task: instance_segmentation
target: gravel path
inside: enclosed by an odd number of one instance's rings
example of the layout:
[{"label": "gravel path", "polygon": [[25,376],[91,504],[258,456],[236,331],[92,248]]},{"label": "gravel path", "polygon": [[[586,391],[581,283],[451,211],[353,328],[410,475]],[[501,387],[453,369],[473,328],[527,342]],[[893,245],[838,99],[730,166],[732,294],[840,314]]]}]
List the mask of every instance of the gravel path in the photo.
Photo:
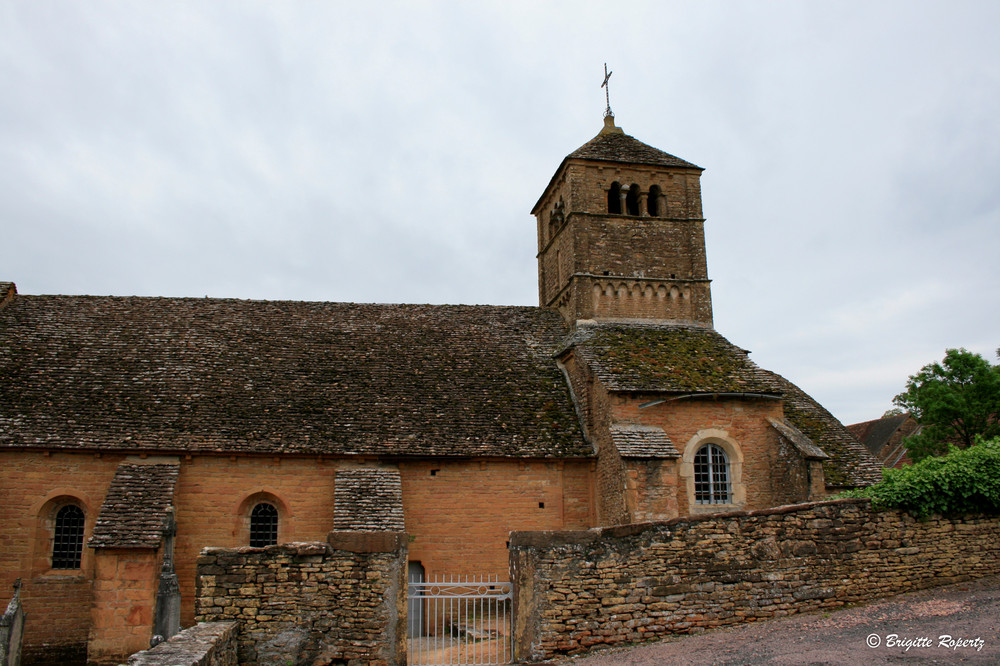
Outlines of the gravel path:
[{"label": "gravel path", "polygon": [[849,609],[795,616],[714,631],[627,649],[616,649],[558,662],[562,665],[590,666],[607,665],[649,666],[710,664],[727,666],[769,664],[789,665],[896,664],[1000,664],[1000,576],[907,594]]}]

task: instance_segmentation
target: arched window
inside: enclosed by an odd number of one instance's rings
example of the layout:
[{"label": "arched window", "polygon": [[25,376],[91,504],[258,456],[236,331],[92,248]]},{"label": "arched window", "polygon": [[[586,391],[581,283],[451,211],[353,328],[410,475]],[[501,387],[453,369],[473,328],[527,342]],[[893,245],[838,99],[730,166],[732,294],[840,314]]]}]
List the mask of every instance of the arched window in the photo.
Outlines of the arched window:
[{"label": "arched window", "polygon": [[253,507],[250,517],[250,547],[262,547],[276,544],[278,533],[278,511],[274,505],[266,502],[260,502]]},{"label": "arched window", "polygon": [[81,508],[72,504],[64,506],[58,510],[55,519],[52,553],[52,569],[80,569],[85,523],[85,515]]},{"label": "arched window", "polygon": [[650,217],[658,217],[660,214],[660,198],[662,193],[661,188],[657,185],[652,185],[649,190],[647,201],[647,211]]},{"label": "arched window", "polygon": [[608,193],[608,214],[622,214],[621,201],[621,185],[616,181],[612,183]]},{"label": "arched window", "polygon": [[718,445],[710,443],[701,447],[694,456],[694,471],[695,503],[700,504],[726,504],[731,502],[731,490],[728,458],[724,450]]},{"label": "arched window", "polygon": [[639,199],[640,189],[638,185],[633,183],[629,188],[626,198],[626,214],[637,216],[640,214],[639,203]]}]

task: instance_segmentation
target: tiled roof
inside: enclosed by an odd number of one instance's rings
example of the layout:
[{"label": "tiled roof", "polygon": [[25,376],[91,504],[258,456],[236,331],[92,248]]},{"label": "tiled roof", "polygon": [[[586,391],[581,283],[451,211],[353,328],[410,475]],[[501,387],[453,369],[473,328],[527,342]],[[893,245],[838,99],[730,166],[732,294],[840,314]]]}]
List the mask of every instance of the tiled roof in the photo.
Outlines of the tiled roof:
[{"label": "tiled roof", "polygon": [[382,305],[206,299],[21,295],[0,311],[0,447],[35,446],[132,450],[329,454],[333,455],[555,457],[590,456],[564,378],[552,356],[566,329],[557,313],[533,307]]},{"label": "tiled roof", "polygon": [[675,392],[680,393],[759,393],[780,395],[763,371],[750,360],[746,352],[731,343],[713,329],[688,325],[644,323],[640,324],[611,323],[607,324],[581,324],[568,341],[595,374],[610,390]]},{"label": "tiled roof", "polygon": [[624,133],[603,131],[588,142],[568,155],[566,159],[581,159],[646,165],[702,169],[696,165],[680,158],[648,145]]},{"label": "tiled roof", "polygon": [[911,416],[905,413],[859,423],[846,426],[869,450],[874,455],[878,455],[882,449]]},{"label": "tiled roof", "polygon": [[784,413],[789,422],[831,458],[824,461],[824,474],[827,485],[840,486],[868,485],[881,479],[880,467],[867,451],[835,417],[799,388],[779,375],[762,369],[750,360],[746,351],[734,345],[712,329],[678,324],[598,323],[580,326],[568,339],[565,348],[572,348],[610,390],[691,394],[753,394],[780,397],[784,400]]},{"label": "tiled roof", "polygon": [[823,462],[825,482],[828,486],[864,486],[880,481],[882,477],[880,464],[839,420],[801,389],[776,373],[767,372],[775,390],[782,392],[784,397],[784,412],[786,419],[831,457]]},{"label": "tiled roof", "polygon": [[398,469],[380,468],[350,468],[337,470],[335,485],[335,503],[334,530],[361,531],[405,531],[402,501],[401,479]]},{"label": "tiled roof", "polygon": [[554,173],[545,189],[530,212],[535,214],[550,189],[568,162],[573,159],[628,164],[703,170],[701,167],[644,143],[625,133],[613,124],[613,119],[605,119],[605,126],[599,134],[564,158]]},{"label": "tiled roof", "polygon": [[830,458],[827,454],[788,421],[768,418],[768,420],[781,436],[792,444],[806,459],[822,460]]},{"label": "tiled roof", "polygon": [[118,467],[100,511],[89,545],[95,548],[158,548],[168,524],[168,515],[172,509],[173,493],[179,470],[179,462],[147,464],[123,462]]},{"label": "tiled roof", "polygon": [[654,426],[634,424],[613,424],[610,428],[611,439],[622,458],[679,458],[680,454],[662,429]]}]

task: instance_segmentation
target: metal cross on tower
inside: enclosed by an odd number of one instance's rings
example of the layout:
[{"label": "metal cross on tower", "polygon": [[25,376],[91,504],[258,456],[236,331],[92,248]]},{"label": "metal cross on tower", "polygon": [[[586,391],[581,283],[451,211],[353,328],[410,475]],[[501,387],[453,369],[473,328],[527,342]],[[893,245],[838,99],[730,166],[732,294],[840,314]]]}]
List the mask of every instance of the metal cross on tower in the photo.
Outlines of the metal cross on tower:
[{"label": "metal cross on tower", "polygon": [[613,72],[608,72],[607,65],[605,62],[604,67],[604,80],[600,87],[605,88],[606,96],[606,106],[605,117],[615,117],[610,107],[609,92],[609,81],[610,77]]}]

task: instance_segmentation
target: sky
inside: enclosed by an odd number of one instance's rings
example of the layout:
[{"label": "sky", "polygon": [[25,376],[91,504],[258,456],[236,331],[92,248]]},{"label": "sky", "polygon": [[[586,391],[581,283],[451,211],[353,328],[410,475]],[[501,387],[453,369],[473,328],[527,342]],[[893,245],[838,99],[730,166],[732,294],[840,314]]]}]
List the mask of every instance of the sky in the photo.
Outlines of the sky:
[{"label": "sky", "polygon": [[793,380],[847,424],[880,417],[911,375],[952,348],[967,347],[995,363],[1000,334],[1000,2],[907,0],[522,2],[92,2],[0,0],[0,280],[16,282],[19,293],[214,297],[396,303],[537,304],[536,231],[530,210],[562,159],[599,132],[604,111],[603,66],[609,66],[611,104],[618,125],[638,139],[703,167],[702,190],[716,329],[765,367]]}]

